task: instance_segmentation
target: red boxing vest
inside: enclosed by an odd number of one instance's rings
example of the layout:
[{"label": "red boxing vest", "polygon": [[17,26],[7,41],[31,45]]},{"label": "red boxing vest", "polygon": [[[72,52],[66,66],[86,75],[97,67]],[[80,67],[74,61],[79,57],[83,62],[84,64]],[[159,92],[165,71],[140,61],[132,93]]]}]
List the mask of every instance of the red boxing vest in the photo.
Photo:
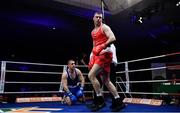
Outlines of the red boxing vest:
[{"label": "red boxing vest", "polygon": [[108,39],[102,30],[102,25],[96,30],[98,31],[94,31],[94,29],[91,33],[93,41],[95,45],[93,46],[97,46],[100,45],[104,43],[106,43],[106,42]]}]

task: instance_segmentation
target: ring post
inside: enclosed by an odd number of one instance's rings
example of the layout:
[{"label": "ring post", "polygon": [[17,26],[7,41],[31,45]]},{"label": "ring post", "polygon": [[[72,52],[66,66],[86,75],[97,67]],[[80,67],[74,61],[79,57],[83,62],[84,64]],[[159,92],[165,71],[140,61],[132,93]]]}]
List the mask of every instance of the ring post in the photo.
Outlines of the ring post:
[{"label": "ring post", "polygon": [[1,64],[1,72],[0,85],[0,93],[4,93],[4,88],[5,80],[6,66],[6,61],[2,61]]},{"label": "ring post", "polygon": [[126,93],[130,92],[129,91],[129,75],[128,70],[129,72],[128,66],[128,62],[125,62],[125,69],[126,81]]}]

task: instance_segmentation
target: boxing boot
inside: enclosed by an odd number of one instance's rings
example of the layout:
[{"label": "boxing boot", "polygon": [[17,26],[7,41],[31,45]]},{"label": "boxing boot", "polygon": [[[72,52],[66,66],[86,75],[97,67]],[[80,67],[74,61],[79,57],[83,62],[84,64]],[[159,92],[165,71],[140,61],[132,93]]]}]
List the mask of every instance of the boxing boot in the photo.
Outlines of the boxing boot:
[{"label": "boxing boot", "polygon": [[102,96],[98,96],[95,101],[94,103],[90,108],[92,112],[93,112],[97,111],[101,109],[106,105],[104,101],[104,98]]},{"label": "boxing boot", "polygon": [[117,112],[123,109],[124,107],[125,109],[125,104],[123,103],[123,99],[119,98],[118,98],[114,100],[112,104],[111,111],[112,112]]}]

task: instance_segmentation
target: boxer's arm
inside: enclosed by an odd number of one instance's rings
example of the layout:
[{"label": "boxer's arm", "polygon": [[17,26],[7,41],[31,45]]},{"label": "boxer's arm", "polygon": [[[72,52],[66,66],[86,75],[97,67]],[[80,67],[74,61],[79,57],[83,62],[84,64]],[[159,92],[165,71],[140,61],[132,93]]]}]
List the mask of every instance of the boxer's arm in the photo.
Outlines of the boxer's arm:
[{"label": "boxer's arm", "polygon": [[116,41],[116,40],[115,36],[110,27],[104,24],[103,23],[102,29],[105,34],[106,35],[108,39],[105,44],[108,45],[109,45],[115,41]]},{"label": "boxer's arm", "polygon": [[78,74],[80,82],[81,82],[81,87],[84,88],[85,80],[82,73],[78,68],[77,70]]},{"label": "boxer's arm", "polygon": [[93,55],[92,51],[89,56],[89,61],[90,61]]},{"label": "boxer's arm", "polygon": [[68,87],[67,78],[67,74],[65,72],[62,74],[62,77],[61,81],[63,85],[63,87],[65,91],[66,92],[68,92],[66,93],[70,92]]}]

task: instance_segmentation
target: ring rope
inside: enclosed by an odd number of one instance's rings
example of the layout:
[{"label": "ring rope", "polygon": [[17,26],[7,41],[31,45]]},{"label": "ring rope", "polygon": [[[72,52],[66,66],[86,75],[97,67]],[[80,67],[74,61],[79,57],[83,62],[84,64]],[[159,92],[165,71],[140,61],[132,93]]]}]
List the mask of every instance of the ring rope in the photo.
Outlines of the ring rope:
[{"label": "ring rope", "polygon": [[[24,94],[27,93],[25,94],[36,93],[63,93],[65,91],[27,91],[25,92],[3,92],[3,94]],[[86,93],[93,93],[93,91],[83,91]],[[2,94],[1,91],[0,94]]]},{"label": "ring rope", "polygon": [[61,82],[15,82],[7,81],[4,83],[8,83],[11,84],[9,83],[15,84],[13,83],[22,84],[59,84],[60,86]]},{"label": "ring rope", "polygon": [[116,72],[117,74],[121,74],[127,72],[136,72],[147,71],[154,70],[167,69],[165,68],[169,69],[176,68],[176,67],[180,68],[180,65],[174,65],[172,66],[166,66],[154,68],[146,68],[142,69],[132,70],[124,71]]},{"label": "ring rope", "polygon": [[[161,93],[156,93],[144,92],[117,92],[120,93],[124,93],[137,94],[142,94],[143,96],[143,94],[156,95],[168,95],[170,93],[163,93],[165,92]],[[109,91],[102,91],[105,93],[109,93]]]},{"label": "ring rope", "polygon": [[[21,64],[26,64],[33,65],[37,65],[50,66],[54,66],[59,67],[68,66],[66,65],[53,64],[39,63],[33,63],[27,62],[23,62],[9,61],[5,61],[6,63],[10,63]],[[76,65],[76,67],[86,67],[88,66],[80,65]]]},{"label": "ring rope", "polygon": [[[32,84],[61,84],[61,82],[23,82],[25,81],[21,82],[9,81],[4,82],[7,83],[12,83],[25,84],[23,83]],[[130,83],[153,83],[166,82],[174,81],[174,80],[147,80],[145,81],[127,81]],[[121,83],[124,84],[128,82],[124,81],[122,82],[115,82],[119,84],[118,85]],[[91,84],[91,82],[87,82],[84,84]],[[180,81],[180,79],[176,79],[175,81],[179,81]]]},{"label": "ring rope", "polygon": [[138,94],[142,94],[143,96],[143,94],[156,95],[169,95],[180,96],[180,93],[167,93],[163,92],[161,93],[157,93],[143,92],[117,92],[120,93],[125,93]]},{"label": "ring rope", "polygon": [[33,63],[27,62],[23,62],[9,61],[5,61],[6,63],[10,63],[23,64],[36,65],[40,65],[49,66],[53,66],[62,67],[67,65],[52,64],[40,63]]},{"label": "ring rope", "polygon": [[84,67],[88,68],[88,66],[82,65],[76,65],[76,67]]},{"label": "ring rope", "polygon": [[[180,93],[167,93],[163,92],[161,93],[157,93],[143,92],[117,92],[120,93],[124,93],[137,94],[144,95],[142,94],[155,95],[169,95],[180,96]],[[109,91],[103,91],[103,93],[109,93]]]},{"label": "ring rope", "polygon": [[159,58],[164,57],[176,55],[180,54],[180,52],[176,52],[174,53],[173,53],[162,55],[151,57],[144,58],[133,60],[121,62],[117,63],[118,64],[123,64],[127,62],[129,63],[134,62],[146,60]]},{"label": "ring rope", "polygon": [[[61,82],[23,82],[25,81],[19,82],[11,81],[7,81],[4,83],[15,84],[13,83],[24,84],[59,84],[60,86]],[[85,84],[91,84],[91,82],[85,82]]]},{"label": "ring rope", "polygon": [[63,73],[61,72],[48,72],[34,71],[22,71],[10,70],[6,70],[6,72],[10,72],[13,73],[11,72],[16,73],[32,73],[36,74],[34,73],[39,74],[58,74],[58,75]]},{"label": "ring rope", "polygon": [[169,67],[158,67],[156,68],[148,68],[142,69],[132,70],[124,71],[116,72],[117,74],[121,73],[130,72],[138,72],[145,71],[156,70],[165,69]]},{"label": "ring rope", "polygon": [[[163,92],[161,93],[157,93],[143,92],[117,92],[120,93],[126,93],[130,94],[128,93],[133,94],[137,94],[144,95],[142,94],[155,95],[169,95],[180,96],[180,93],[167,93]],[[104,93],[109,93],[109,91],[101,91]]]},{"label": "ring rope", "polygon": [[[6,72],[17,73],[32,73],[36,74],[34,73],[39,74],[57,74],[55,75],[64,74],[61,72],[48,72],[34,71],[22,71],[10,70],[6,70]],[[83,73],[83,75],[88,75],[88,73]]]},{"label": "ring rope", "polygon": [[[173,81],[175,80],[148,80],[144,81],[127,81],[130,83],[143,83],[156,82],[166,82]],[[125,81],[121,82],[115,82],[118,83],[128,83]],[[174,81],[180,81],[180,79],[177,79]]]},{"label": "ring rope", "polygon": [[[130,94],[128,93],[133,94],[137,94],[144,95],[142,94],[155,95],[171,95],[180,96],[180,93],[167,93],[163,92],[161,93],[157,93],[143,92],[117,92],[120,93],[126,93]],[[3,92],[3,94],[24,94],[27,93],[25,94],[34,93],[63,93],[59,91],[29,91],[27,92]],[[83,91],[86,93],[93,93],[93,91]],[[104,93],[109,93],[109,91],[101,91]]]}]

